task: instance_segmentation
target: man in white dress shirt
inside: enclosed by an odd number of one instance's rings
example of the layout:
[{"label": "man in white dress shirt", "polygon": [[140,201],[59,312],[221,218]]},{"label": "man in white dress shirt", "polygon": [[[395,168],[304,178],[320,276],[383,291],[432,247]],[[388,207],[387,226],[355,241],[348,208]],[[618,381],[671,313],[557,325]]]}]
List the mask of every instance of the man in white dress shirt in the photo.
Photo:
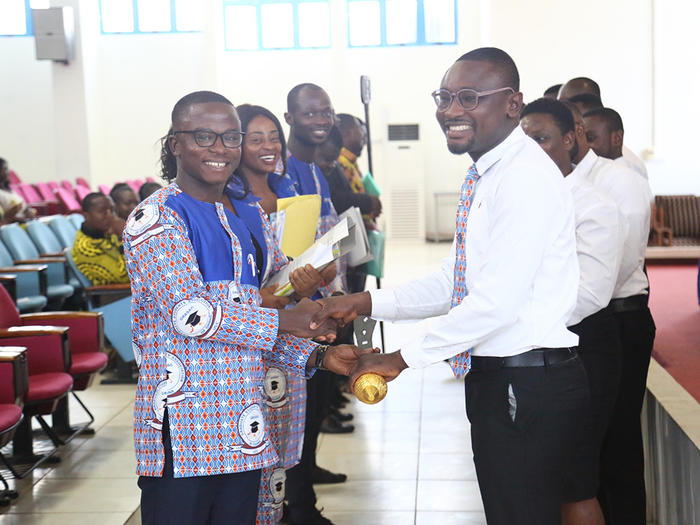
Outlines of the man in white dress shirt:
[{"label": "man in white dress shirt", "polygon": [[[596,95],[600,100],[601,96],[599,85],[591,79],[586,77],[577,77],[566,82],[560,89],[558,99],[564,101],[572,101],[575,96],[586,93]],[[622,147],[622,155],[626,164],[637,173],[648,179],[648,173],[644,162],[633,152],[623,144]]]},{"label": "man in white dress shirt", "polygon": [[591,401],[576,439],[576,447],[570,467],[567,469],[562,514],[563,525],[605,525],[603,514],[597,499],[599,487],[599,461],[602,441],[605,435],[616,399],[620,378],[621,347],[615,321],[608,306],[612,297],[621,261],[625,229],[617,205],[609,195],[589,182],[587,178],[594,163],[586,161],[572,166],[572,158],[577,156],[578,147],[575,136],[575,125],[571,111],[560,101],[541,98],[525,106],[521,114],[521,126],[527,135],[537,142],[558,166],[574,198],[577,249],[580,272],[579,288],[576,306],[568,322],[569,329],[579,335],[578,351],[587,373],[591,395]]},{"label": "man in white dress shirt", "polygon": [[[575,351],[579,338],[565,327],[575,306],[579,280],[573,200],[555,163],[518,127],[522,103],[517,68],[507,53],[495,48],[479,48],[460,57],[446,73],[434,97],[437,104],[436,117],[446,137],[448,149],[455,154],[468,153],[475,163],[467,174],[459,206],[457,228],[451,255],[434,274],[396,288],[378,290],[322,301],[323,307],[317,321],[328,316],[347,322],[360,314],[387,320],[437,318],[430,332],[395,352],[365,360],[353,371],[351,382],[364,372],[377,372],[391,381],[406,367],[421,368],[448,358],[458,378],[468,370],[467,351],[472,350],[471,369],[465,380],[467,415],[471,422],[472,446],[479,485],[489,525],[558,525],[561,521],[564,473],[581,417],[588,402],[588,387],[583,366]],[[476,183],[468,185],[476,172]]]},{"label": "man in white dress shirt", "polygon": [[585,134],[583,118],[574,105],[567,105],[574,115],[577,137],[578,153],[574,161],[578,166],[590,166],[587,179],[612,196],[625,220],[626,230],[622,259],[610,306],[617,324],[622,347],[621,381],[614,410],[601,452],[601,484],[599,497],[608,525],[645,524],[646,504],[644,477],[644,464],[640,415],[646,384],[646,380],[655,334],[655,326],[648,308],[648,281],[644,271],[644,260],[649,231],[651,192],[647,181],[622,164],[597,156],[589,146]]}]

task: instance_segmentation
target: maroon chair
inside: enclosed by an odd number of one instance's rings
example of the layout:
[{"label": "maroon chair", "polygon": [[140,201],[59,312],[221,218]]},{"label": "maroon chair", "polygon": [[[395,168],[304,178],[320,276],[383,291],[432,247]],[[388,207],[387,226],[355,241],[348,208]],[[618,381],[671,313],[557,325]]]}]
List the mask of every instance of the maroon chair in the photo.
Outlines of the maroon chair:
[{"label": "maroon chair", "polygon": [[81,208],[80,203],[76,199],[74,191],[71,189],[70,191],[64,188],[60,187],[55,190],[55,194],[59,202],[61,208],[62,213],[67,214],[67,213],[80,212]]},{"label": "maroon chair", "polygon": [[[51,326],[10,326],[12,320],[17,321],[18,314],[4,288],[0,288],[0,296],[4,299],[0,307],[0,319],[10,327],[0,329],[0,345],[26,347],[29,379],[23,412],[25,416],[16,429],[13,441],[13,458],[7,462],[13,474],[19,479],[45,461],[55,462],[60,460],[53,455],[62,441],[53,429],[48,425],[43,416],[52,414],[59,408],[60,402],[71,391],[73,384],[73,377],[68,373],[71,367],[71,358],[68,342],[68,328]],[[53,443],[53,448],[43,455],[34,455],[31,421],[32,416],[36,418]],[[20,473],[15,466],[20,464],[29,466]]]},{"label": "maroon chair", "polygon": [[[22,410],[24,403],[24,399],[28,389],[28,372],[26,354],[26,347],[0,347],[0,449],[9,443],[13,438],[23,418]],[[18,493],[11,489],[0,473],[0,481],[4,488],[0,493],[0,506],[7,506],[11,500],[17,498]],[[0,459],[11,469],[13,468],[0,452]]]},{"label": "maroon chair", "polygon": [[94,421],[94,416],[77,395],[75,391],[84,391],[93,383],[95,376],[106,367],[108,360],[107,356],[102,350],[104,346],[104,321],[102,312],[69,311],[63,312],[40,312],[36,314],[19,314],[11,301],[9,294],[0,291],[0,329],[7,329],[14,326],[19,327],[46,326],[68,328],[68,340],[71,362],[68,372],[73,377],[73,388],[71,392],[73,396],[89,417],[89,421],[77,427],[71,427],[67,399],[61,399],[56,410],[53,414],[53,429],[58,436],[57,441],[61,444],[65,444],[78,434],[94,434],[94,430],[87,427]]}]

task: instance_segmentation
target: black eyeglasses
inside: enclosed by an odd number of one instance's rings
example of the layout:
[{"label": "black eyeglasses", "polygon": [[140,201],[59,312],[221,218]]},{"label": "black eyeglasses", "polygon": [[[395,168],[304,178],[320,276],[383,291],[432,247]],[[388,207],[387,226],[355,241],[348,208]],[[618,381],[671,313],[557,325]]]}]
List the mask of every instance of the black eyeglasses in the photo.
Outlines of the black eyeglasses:
[{"label": "black eyeglasses", "polygon": [[515,93],[514,89],[510,87],[505,87],[498,89],[478,92],[478,91],[468,88],[461,89],[454,93],[446,89],[438,89],[431,94],[437,106],[438,111],[445,111],[451,106],[453,99],[456,98],[461,107],[466,110],[474,110],[478,105],[480,97],[484,97],[501,92],[508,91]]},{"label": "black eyeglasses", "polygon": [[219,137],[225,148],[234,149],[240,147],[242,143],[244,132],[236,131],[229,131],[222,133],[216,133],[210,130],[204,130],[198,129],[196,130],[187,130],[173,131],[171,135],[182,134],[191,134],[193,137],[196,144],[201,147],[209,147],[213,146]]}]

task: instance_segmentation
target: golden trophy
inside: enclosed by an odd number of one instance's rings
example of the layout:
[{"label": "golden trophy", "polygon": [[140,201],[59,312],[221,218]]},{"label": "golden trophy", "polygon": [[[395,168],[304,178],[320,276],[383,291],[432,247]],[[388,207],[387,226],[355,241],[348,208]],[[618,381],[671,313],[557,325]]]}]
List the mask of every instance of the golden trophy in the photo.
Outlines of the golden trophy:
[{"label": "golden trophy", "polygon": [[374,373],[365,373],[356,380],[352,388],[353,392],[359,400],[367,404],[375,404],[383,400],[387,393],[387,383],[383,377]]},{"label": "golden trophy", "polygon": [[[383,400],[387,393],[387,384],[384,378],[380,375],[373,373],[365,373],[358,377],[352,387],[353,392],[359,400],[367,404],[375,404]],[[377,321],[367,316],[362,316],[354,320],[354,329],[357,345],[361,348],[372,348],[372,334]]]}]

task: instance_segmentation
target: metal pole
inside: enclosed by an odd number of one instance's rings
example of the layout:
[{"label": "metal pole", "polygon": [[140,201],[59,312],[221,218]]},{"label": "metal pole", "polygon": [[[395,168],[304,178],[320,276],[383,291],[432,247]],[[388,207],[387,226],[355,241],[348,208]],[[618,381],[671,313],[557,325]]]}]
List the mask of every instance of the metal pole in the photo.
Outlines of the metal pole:
[{"label": "metal pole", "polygon": [[[365,120],[365,125],[367,133],[367,155],[369,172],[374,176],[372,160],[372,151],[370,125],[369,104],[371,99],[370,80],[368,76],[362,74],[361,79],[361,99],[364,106]],[[379,321],[380,328],[381,346],[382,352],[385,352],[384,321]],[[377,289],[381,289],[381,281],[379,277],[376,277],[376,281]]]}]

